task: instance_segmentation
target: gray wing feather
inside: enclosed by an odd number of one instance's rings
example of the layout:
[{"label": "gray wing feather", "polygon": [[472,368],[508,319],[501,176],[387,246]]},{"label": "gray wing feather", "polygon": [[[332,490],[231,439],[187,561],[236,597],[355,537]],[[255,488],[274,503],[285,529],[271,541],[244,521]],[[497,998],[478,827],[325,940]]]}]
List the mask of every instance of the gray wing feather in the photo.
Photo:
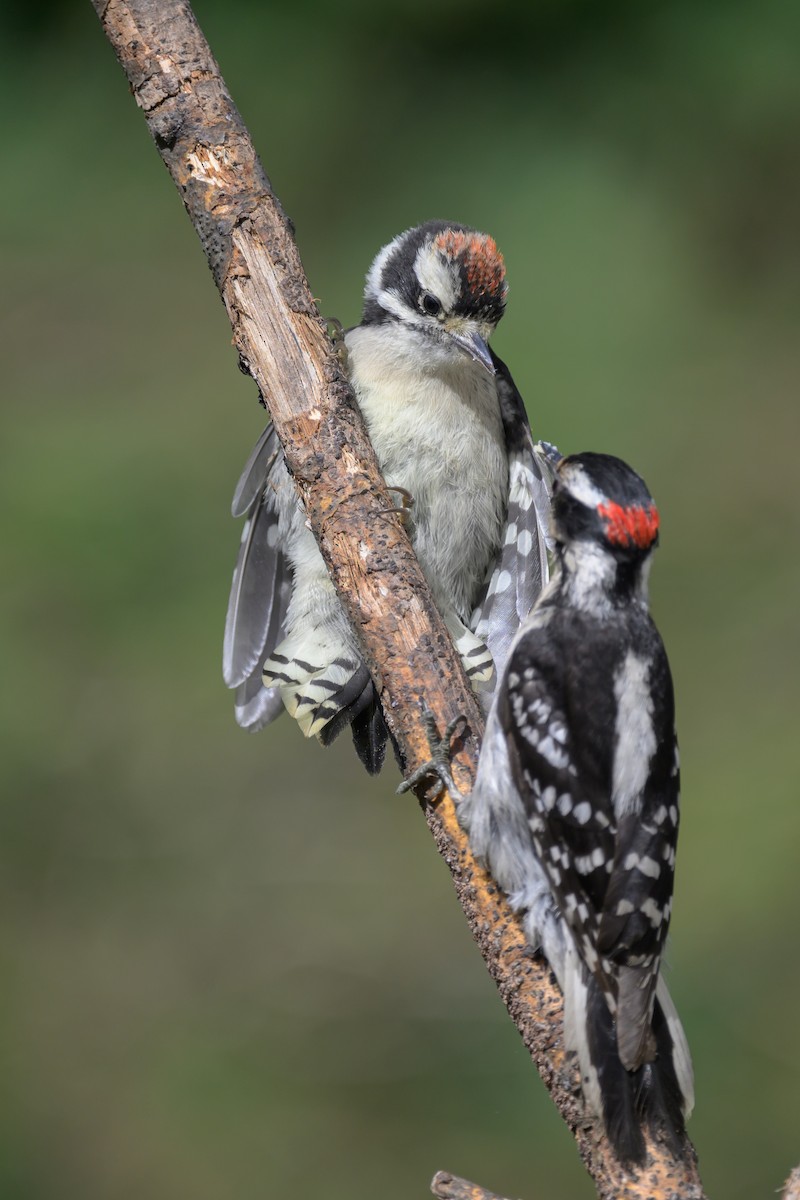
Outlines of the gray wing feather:
[{"label": "gray wing feather", "polygon": [[270,471],[281,461],[279,445],[269,425],[250,457],[237,487],[234,508],[249,494],[250,502],[232,582],[223,642],[223,677],[228,687],[237,689],[235,705],[237,723],[248,729],[260,729],[283,710],[279,690],[263,688],[261,674],[264,662],[285,635],[285,620],[291,594],[291,580],[287,562],[278,542],[278,514],[274,504],[274,490],[268,487]]},{"label": "gray wing feather", "polygon": [[[266,726],[283,711],[283,702],[279,688],[265,688],[261,679],[261,666],[235,690],[234,709],[237,724],[249,732],[257,732]],[[266,652],[261,660],[266,658]]]},{"label": "gray wing feather", "polygon": [[546,459],[535,449],[524,403],[504,363],[493,354],[498,392],[509,458],[509,492],[506,523],[501,550],[491,568],[483,598],[472,619],[472,629],[485,638],[495,662],[496,679],[500,677],[514,636],[522,621],[526,618],[548,578],[549,521],[552,474]]},{"label": "gray wing feather", "polygon": [[281,450],[280,444],[271,421],[264,430],[253,449],[244,467],[233,496],[231,510],[233,517],[240,517],[250,510],[258,496],[262,493],[271,468]]}]

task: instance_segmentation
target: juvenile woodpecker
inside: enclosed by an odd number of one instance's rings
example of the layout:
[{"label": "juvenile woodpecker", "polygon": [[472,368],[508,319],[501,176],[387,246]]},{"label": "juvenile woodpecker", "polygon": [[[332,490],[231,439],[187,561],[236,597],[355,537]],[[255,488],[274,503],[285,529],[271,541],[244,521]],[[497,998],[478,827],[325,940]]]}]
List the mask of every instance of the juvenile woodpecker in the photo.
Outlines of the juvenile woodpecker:
[{"label": "juvenile woodpecker", "polygon": [[[402,233],[380,251],[368,272],[361,323],[344,334],[347,370],[388,487],[410,494],[408,529],[420,564],[473,684],[485,683],[503,663],[515,633],[545,582],[549,471],[534,449],[524,405],[506,367],[486,345],[504,311],[507,287],[503,260],[492,238],[461,225],[434,220]],[[247,517],[230,595],[224,641],[223,672],[226,685],[236,689],[235,710],[238,723],[249,730],[261,729],[286,708],[307,736],[315,735],[326,745],[349,724],[357,751],[370,773],[381,769],[388,735],[374,687],[293,487],[274,429],[268,424],[245,467],[234,496],[232,514]]]},{"label": "juvenile woodpecker", "polygon": [[692,1067],[684,1033],[660,971],[671,913],[679,801],[679,769],[672,682],[664,646],[648,611],[648,577],[659,528],[659,515],[643,480],[618,458],[590,452],[563,458],[552,452],[556,471],[552,509],[555,561],[553,577],[516,636],[489,715],[474,790],[458,807],[473,848],[522,914],[529,946],[543,951],[565,996],[565,1045],[577,1055],[587,1107],[602,1119],[618,1158],[641,1164],[645,1153],[642,1126],[676,1145],[693,1105]]}]

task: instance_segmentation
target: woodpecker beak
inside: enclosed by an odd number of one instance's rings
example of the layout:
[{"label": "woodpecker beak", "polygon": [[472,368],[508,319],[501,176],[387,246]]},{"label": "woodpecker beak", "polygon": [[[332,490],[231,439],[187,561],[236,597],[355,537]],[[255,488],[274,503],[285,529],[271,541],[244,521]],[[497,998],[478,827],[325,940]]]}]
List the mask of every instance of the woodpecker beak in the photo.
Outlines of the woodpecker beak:
[{"label": "woodpecker beak", "polygon": [[455,343],[470,355],[470,357],[484,367],[490,374],[495,375],[495,370],[488,346],[484,340],[476,333],[463,334],[459,333],[451,333],[450,335]]}]

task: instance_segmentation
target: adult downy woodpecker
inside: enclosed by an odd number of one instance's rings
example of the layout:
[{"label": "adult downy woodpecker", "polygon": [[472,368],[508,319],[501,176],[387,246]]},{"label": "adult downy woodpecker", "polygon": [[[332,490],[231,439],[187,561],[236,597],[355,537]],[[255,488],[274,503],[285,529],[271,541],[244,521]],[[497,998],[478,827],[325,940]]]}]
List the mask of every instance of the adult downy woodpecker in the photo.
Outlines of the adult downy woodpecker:
[{"label": "adult downy woodpecker", "polygon": [[[549,470],[535,452],[523,402],[504,364],[488,349],[487,342],[503,313],[506,299],[505,268],[493,239],[462,225],[433,221],[402,233],[378,253],[367,276],[362,322],[344,335],[348,373],[388,487],[411,494],[408,528],[420,564],[473,684],[485,682],[493,675],[492,661],[502,666],[515,633],[547,578],[545,535],[549,506]],[[370,773],[381,769],[388,735],[375,690],[291,482],[277,438],[269,424],[254,449],[235,491],[232,512],[247,517],[232,585],[224,639],[223,672],[226,685],[236,689],[235,711],[238,724],[250,730],[262,728],[286,708],[307,736],[316,735],[325,745],[349,724],[358,753]]]},{"label": "adult downy woodpecker", "polygon": [[648,611],[648,576],[660,519],[644,481],[618,458],[587,452],[557,461],[552,507],[555,558],[554,575],[516,637],[490,710],[474,791],[458,807],[472,846],[522,915],[529,945],[544,952],[565,996],[565,1045],[577,1054],[587,1106],[602,1119],[617,1156],[626,1163],[644,1161],[643,1126],[676,1145],[693,1104],[692,1070],[686,1039],[660,971],[671,911],[679,800],[679,769],[672,682],[664,646]]}]

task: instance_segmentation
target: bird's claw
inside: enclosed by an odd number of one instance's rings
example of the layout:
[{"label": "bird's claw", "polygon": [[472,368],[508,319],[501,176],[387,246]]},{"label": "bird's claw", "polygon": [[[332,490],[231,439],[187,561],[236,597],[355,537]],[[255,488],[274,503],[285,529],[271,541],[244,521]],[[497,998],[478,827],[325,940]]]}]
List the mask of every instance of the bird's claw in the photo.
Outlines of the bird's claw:
[{"label": "bird's claw", "polygon": [[404,526],[409,525],[410,511],[414,504],[414,498],[408,490],[399,486],[391,486],[386,489],[391,493],[397,493],[400,497],[400,505],[387,509],[381,510],[380,516],[397,515]]},{"label": "bird's claw", "polygon": [[555,472],[564,457],[556,446],[552,443],[540,439],[535,445],[534,449],[546,462],[551,471]]},{"label": "bird's claw", "polygon": [[345,331],[340,319],[333,317],[324,318],[328,335],[334,346],[334,352],[343,369],[346,370],[348,362],[348,354],[345,341]]},{"label": "bird's claw", "polygon": [[448,723],[442,736],[438,734],[434,714],[426,706],[422,715],[432,756],[397,787],[397,794],[402,794],[414,788],[426,779],[438,781],[440,786],[430,800],[439,799],[445,789],[454,797],[462,795],[453,780],[450,768],[451,743],[458,726],[467,723],[467,717],[461,714]]}]

